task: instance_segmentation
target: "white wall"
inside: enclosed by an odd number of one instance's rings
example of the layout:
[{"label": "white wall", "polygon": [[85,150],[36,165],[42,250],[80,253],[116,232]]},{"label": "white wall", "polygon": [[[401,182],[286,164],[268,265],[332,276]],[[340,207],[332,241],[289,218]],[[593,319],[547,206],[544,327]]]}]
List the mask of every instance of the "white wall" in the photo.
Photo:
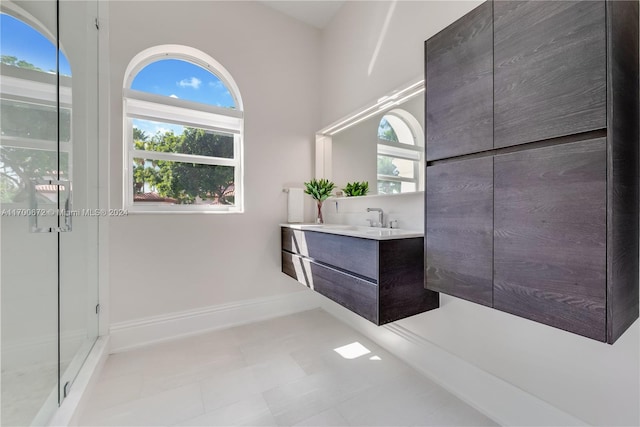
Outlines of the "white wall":
[{"label": "white wall", "polygon": [[180,214],[164,215],[135,214],[110,220],[110,319],[112,325],[144,318],[298,291],[300,287],[280,272],[280,237],[278,223],[286,220],[286,194],[282,192],[283,186],[298,185],[312,177],[314,133],[319,127],[319,31],[285,16],[257,2],[194,1],[128,2],[109,2],[111,111],[111,139],[110,144],[111,178],[110,186],[112,207],[117,207],[122,195],[122,88],[126,66],[136,54],[149,47],[162,44],[183,44],[199,49],[216,59],[230,72],[240,89],[245,109],[245,214]]},{"label": "white wall", "polygon": [[[638,425],[640,421],[639,325],[637,321],[615,345],[604,344],[451,297],[442,295],[439,309],[400,321],[395,323],[421,339],[458,356],[475,366],[589,423],[597,425]],[[423,41],[473,8],[479,2],[399,2],[393,7],[391,2],[347,2],[322,35],[322,85],[324,97],[322,104],[323,126],[330,123],[423,73]],[[340,200],[338,214],[324,214],[338,221],[349,222],[364,221],[363,205],[370,203],[391,212],[399,205],[394,197],[377,197],[363,200]],[[404,218],[403,228],[422,229],[422,216],[414,214],[422,208],[422,200],[416,197]],[[370,69],[377,41],[383,39],[374,66]],[[386,13],[393,9],[387,31],[383,31]],[[372,335],[388,333],[385,328],[378,328]],[[354,315],[351,319],[355,325],[359,320]],[[330,202],[326,209],[333,210]]]},{"label": "white wall", "polygon": [[322,99],[322,124],[327,125],[400,86],[422,75],[423,71],[424,40],[475,7],[479,2],[457,1],[347,1],[322,34]]}]

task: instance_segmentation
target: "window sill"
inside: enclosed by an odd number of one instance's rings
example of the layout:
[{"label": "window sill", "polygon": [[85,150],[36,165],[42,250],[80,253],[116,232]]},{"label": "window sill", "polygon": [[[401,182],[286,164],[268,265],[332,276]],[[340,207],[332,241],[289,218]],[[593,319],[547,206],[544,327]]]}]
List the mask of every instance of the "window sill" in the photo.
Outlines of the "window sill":
[{"label": "window sill", "polygon": [[169,215],[176,214],[180,215],[187,214],[203,214],[207,215],[212,214],[240,214],[245,213],[243,209],[238,208],[223,210],[219,210],[201,209],[197,210],[191,209],[150,209],[148,208],[142,209],[138,207],[129,207],[125,209],[128,215],[144,215],[148,214],[155,215]]}]

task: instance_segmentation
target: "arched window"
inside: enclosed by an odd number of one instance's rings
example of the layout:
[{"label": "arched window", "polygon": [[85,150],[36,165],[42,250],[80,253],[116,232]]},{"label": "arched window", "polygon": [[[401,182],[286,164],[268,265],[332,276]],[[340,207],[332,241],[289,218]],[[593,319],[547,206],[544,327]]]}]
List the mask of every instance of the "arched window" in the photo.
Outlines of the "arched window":
[{"label": "arched window", "polygon": [[214,59],[197,50],[183,46],[169,45],[146,49],[132,60],[125,75],[124,95],[125,189],[125,207],[131,211],[162,212],[205,211],[210,212],[243,212],[242,162],[243,110],[239,90],[229,73]]},{"label": "arched window", "polygon": [[399,109],[395,109],[388,112],[382,117],[378,128],[377,163],[378,194],[393,194],[420,191],[422,181],[421,177],[423,168],[421,163],[424,144],[424,134],[420,125],[416,118],[406,111]]}]

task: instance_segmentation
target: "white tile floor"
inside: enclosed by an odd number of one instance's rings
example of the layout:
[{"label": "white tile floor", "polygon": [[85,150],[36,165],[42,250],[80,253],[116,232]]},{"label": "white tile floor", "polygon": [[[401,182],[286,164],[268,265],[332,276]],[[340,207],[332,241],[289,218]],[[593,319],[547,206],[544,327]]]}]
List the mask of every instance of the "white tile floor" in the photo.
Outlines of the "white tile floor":
[{"label": "white tile floor", "polygon": [[[110,356],[80,420],[80,425],[125,425],[238,426],[243,425],[266,426],[445,426],[487,426],[496,424],[351,328],[319,309],[262,322],[173,341]],[[352,359],[345,358],[333,350],[355,342],[361,343],[370,352]]]},{"label": "white tile floor", "polygon": [[1,393],[0,426],[26,426],[30,424],[51,393],[57,393],[58,364],[41,364],[28,366],[21,369],[2,371],[0,382],[2,384]]}]

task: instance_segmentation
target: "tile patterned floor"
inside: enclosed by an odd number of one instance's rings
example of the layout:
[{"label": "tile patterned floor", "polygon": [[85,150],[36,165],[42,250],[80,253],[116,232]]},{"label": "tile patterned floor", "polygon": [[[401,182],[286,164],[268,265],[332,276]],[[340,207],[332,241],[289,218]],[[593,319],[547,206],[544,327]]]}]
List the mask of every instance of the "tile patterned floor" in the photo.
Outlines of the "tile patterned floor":
[{"label": "tile patterned floor", "polygon": [[[365,337],[320,309],[159,344],[110,356],[80,419],[80,425],[137,426],[175,425],[186,426],[479,426],[498,425],[440,387]],[[333,350],[356,342],[370,352],[349,360]]]}]

